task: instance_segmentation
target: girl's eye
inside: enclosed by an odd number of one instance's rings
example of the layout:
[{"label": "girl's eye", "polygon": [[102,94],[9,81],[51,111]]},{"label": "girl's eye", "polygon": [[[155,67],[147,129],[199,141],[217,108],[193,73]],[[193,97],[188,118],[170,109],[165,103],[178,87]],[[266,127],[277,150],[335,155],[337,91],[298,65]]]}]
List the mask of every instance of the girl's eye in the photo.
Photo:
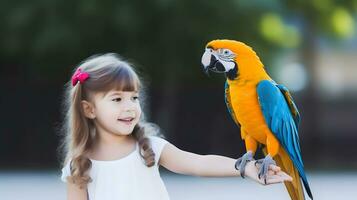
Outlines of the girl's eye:
[{"label": "girl's eye", "polygon": [[121,101],[121,98],[117,98],[113,99],[114,102],[118,102]]},{"label": "girl's eye", "polygon": [[140,98],[138,96],[134,96],[133,98],[132,96],[133,100],[138,100]]}]

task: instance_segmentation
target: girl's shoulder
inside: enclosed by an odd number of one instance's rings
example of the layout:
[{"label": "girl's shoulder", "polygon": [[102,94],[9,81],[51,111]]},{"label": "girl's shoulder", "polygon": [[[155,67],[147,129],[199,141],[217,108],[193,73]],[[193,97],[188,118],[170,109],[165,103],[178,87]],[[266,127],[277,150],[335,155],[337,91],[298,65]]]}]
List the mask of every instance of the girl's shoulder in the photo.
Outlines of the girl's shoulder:
[{"label": "girl's shoulder", "polygon": [[152,148],[155,154],[155,160],[157,164],[160,158],[161,153],[167,143],[170,143],[167,140],[159,136],[151,135],[146,137],[150,140],[150,141]]},{"label": "girl's shoulder", "polygon": [[162,137],[154,135],[149,135],[151,136],[147,136],[150,141],[151,144],[153,148],[158,148],[160,149],[164,147],[166,143],[167,145],[168,141]]},{"label": "girl's shoulder", "polygon": [[147,136],[152,143],[168,143],[168,142],[164,137],[155,135],[150,135],[148,136]]}]

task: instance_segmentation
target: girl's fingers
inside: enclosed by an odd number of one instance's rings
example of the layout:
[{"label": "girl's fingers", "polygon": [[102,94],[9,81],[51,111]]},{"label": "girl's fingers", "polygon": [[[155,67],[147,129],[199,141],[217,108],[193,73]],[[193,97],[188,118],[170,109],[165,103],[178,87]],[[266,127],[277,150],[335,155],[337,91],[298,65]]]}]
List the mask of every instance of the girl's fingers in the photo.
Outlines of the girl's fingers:
[{"label": "girl's fingers", "polygon": [[270,165],[269,168],[268,175],[274,175],[274,174],[278,175],[282,177],[287,181],[292,181],[292,177],[285,173],[286,172],[281,171],[281,168],[278,166],[274,165]]},{"label": "girl's fingers", "polygon": [[279,166],[273,165],[269,165],[269,168],[267,169],[272,170],[276,172],[282,171],[281,170],[281,168]]},{"label": "girl's fingers", "polygon": [[266,184],[282,183],[282,182],[286,181],[290,181],[292,180],[290,176],[290,178],[285,176],[274,175],[272,176],[268,176],[266,180]]},{"label": "girl's fingers", "polygon": [[[281,183],[285,181],[291,181],[293,180],[292,177],[285,173],[286,172],[281,171],[281,169],[279,166],[273,165],[269,165],[268,172],[267,171],[267,176],[266,180],[262,179],[258,179],[260,180],[258,181],[264,185],[279,183]],[[260,164],[257,164],[256,167],[261,167]]]},{"label": "girl's fingers", "polygon": [[293,178],[284,172],[281,172],[277,173],[277,175],[283,178],[287,181],[291,181],[290,182],[294,179]]},{"label": "girl's fingers", "polygon": [[285,180],[284,179],[278,176],[270,176],[272,177],[267,177],[266,182],[266,184],[270,184],[281,183]]},{"label": "girl's fingers", "polygon": [[268,170],[268,175],[274,175],[278,173],[272,170]]},{"label": "girl's fingers", "polygon": [[285,173],[283,171],[282,173],[278,173],[269,177],[270,179],[270,177],[275,178],[280,178],[284,181],[292,181],[292,177],[291,177]]},{"label": "girl's fingers", "polygon": [[266,185],[270,184],[281,183],[285,181],[290,181],[291,183],[292,179],[289,175],[285,174],[287,173],[282,172],[275,174],[270,174],[273,172],[268,172],[268,175],[266,179],[266,183],[264,180],[260,180],[262,181],[262,184]]}]

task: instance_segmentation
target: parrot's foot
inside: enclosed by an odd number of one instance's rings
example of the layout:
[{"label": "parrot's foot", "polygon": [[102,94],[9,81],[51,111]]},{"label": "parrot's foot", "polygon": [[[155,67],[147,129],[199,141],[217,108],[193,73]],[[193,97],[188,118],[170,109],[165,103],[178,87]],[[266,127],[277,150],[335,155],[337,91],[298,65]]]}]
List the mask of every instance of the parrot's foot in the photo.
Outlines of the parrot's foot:
[{"label": "parrot's foot", "polygon": [[276,163],[272,158],[270,155],[267,155],[264,159],[260,159],[255,162],[255,166],[257,164],[261,164],[258,175],[259,179],[263,177],[266,184],[267,173],[268,175],[268,170],[270,165],[276,165]]},{"label": "parrot's foot", "polygon": [[238,158],[235,164],[235,168],[240,171],[241,177],[244,178],[245,178],[245,168],[246,164],[250,161],[254,161],[253,154],[251,151],[247,151],[249,152],[245,153],[242,157]]}]

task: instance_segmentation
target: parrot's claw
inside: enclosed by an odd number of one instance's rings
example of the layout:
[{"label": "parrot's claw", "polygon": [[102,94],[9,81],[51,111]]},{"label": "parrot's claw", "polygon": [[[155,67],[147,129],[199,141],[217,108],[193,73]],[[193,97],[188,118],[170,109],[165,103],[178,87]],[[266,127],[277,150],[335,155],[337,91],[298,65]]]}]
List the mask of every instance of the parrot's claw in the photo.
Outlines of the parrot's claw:
[{"label": "parrot's claw", "polygon": [[245,168],[246,164],[250,161],[254,161],[253,154],[251,151],[247,151],[249,152],[245,153],[242,157],[238,158],[235,164],[235,168],[240,171],[241,177],[244,178],[245,178]]},{"label": "parrot's claw", "polygon": [[267,155],[264,159],[260,159],[255,162],[255,165],[260,164],[261,164],[258,175],[259,179],[264,178],[264,182],[266,183],[267,173],[268,175],[268,170],[270,165],[276,165],[276,163],[272,158],[270,155]]}]

